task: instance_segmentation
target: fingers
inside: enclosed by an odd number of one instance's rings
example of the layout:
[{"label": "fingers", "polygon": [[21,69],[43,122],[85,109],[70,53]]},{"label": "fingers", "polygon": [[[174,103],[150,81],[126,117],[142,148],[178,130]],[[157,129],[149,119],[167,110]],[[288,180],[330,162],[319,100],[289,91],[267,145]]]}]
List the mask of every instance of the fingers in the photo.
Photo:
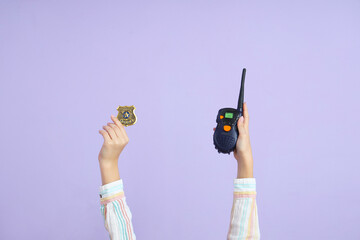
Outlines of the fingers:
[{"label": "fingers", "polygon": [[114,140],[118,137],[117,136],[113,128],[106,125],[107,126],[103,126],[103,129],[107,131],[111,139]]},{"label": "fingers", "polygon": [[241,116],[238,121],[237,123],[237,127],[239,132],[239,136],[246,134],[246,130],[244,120],[244,116]]},{"label": "fingers", "polygon": [[111,114],[111,118],[116,126],[119,128],[122,133],[126,135],[126,133],[124,125],[122,125],[122,124],[117,117],[116,117],[112,115]]},{"label": "fingers", "polygon": [[[115,116],[111,115],[111,119],[112,119],[114,123],[107,123],[107,125],[102,127],[105,130],[100,130],[99,133],[103,135],[105,141],[106,140],[114,140],[119,138],[123,138],[127,139],[127,136],[123,126],[120,122]],[[123,132],[122,130],[123,128]],[[106,133],[108,134],[105,134]]]},{"label": "fingers", "polygon": [[113,129],[116,134],[117,137],[120,137],[121,135],[121,130],[113,123],[107,123],[107,125]]},{"label": "fingers", "polygon": [[124,125],[120,122],[118,118],[112,115],[111,116],[112,121],[113,119],[114,124],[118,130],[119,130],[118,135],[121,139],[122,141],[127,142],[129,141],[129,139],[125,130],[125,129]]},{"label": "fingers", "polygon": [[103,137],[105,142],[107,142],[111,140],[111,139],[107,131],[103,130],[99,130],[99,132]]},{"label": "fingers", "polygon": [[248,110],[246,102],[243,104],[243,109],[244,123],[245,127],[247,127],[248,129],[249,123],[249,117]]},{"label": "fingers", "polygon": [[115,147],[119,147],[121,150],[128,144],[129,140],[123,125],[121,123],[115,116],[111,115],[111,119],[112,119],[114,123],[109,122],[107,125],[103,126],[103,130],[99,130],[99,133],[103,136],[104,140],[104,144],[110,144]]},{"label": "fingers", "polygon": [[249,118],[248,110],[246,102],[243,105],[243,116],[240,117],[237,123],[238,130],[239,132],[239,136],[245,136],[247,133],[248,132]]}]

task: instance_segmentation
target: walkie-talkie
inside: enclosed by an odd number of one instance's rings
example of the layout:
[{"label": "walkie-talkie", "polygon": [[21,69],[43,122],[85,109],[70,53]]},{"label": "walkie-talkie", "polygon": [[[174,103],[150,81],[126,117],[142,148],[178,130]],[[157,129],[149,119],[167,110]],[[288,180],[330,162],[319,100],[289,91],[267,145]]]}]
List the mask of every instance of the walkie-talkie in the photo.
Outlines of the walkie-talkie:
[{"label": "walkie-talkie", "polygon": [[235,149],[238,136],[238,131],[237,124],[238,120],[243,114],[244,89],[245,81],[246,69],[244,68],[242,72],[241,84],[239,96],[237,109],[231,108],[223,108],[219,110],[216,120],[217,126],[214,132],[213,139],[214,144],[219,153],[227,153],[229,154]]}]

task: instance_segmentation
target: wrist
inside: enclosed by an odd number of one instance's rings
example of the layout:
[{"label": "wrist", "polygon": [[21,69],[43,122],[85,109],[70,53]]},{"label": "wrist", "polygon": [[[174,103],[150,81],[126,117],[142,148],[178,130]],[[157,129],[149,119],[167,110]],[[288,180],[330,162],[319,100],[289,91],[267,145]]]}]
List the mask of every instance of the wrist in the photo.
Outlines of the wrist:
[{"label": "wrist", "polygon": [[238,178],[253,178],[253,168],[251,167],[238,166],[237,177]]},{"label": "wrist", "polygon": [[101,176],[103,185],[113,182],[120,179],[118,165],[117,161],[99,161]]},{"label": "wrist", "polygon": [[249,150],[239,151],[237,151],[235,155],[235,157],[238,162],[243,161],[245,161],[249,159],[252,159],[252,153],[251,149],[247,149]]},{"label": "wrist", "polygon": [[238,166],[237,171],[237,178],[253,178],[253,159],[251,151],[247,152],[243,152],[238,154],[236,159],[237,159]]},{"label": "wrist", "polygon": [[118,159],[111,159],[99,158],[99,163],[100,167],[109,168],[117,167],[118,165]]}]

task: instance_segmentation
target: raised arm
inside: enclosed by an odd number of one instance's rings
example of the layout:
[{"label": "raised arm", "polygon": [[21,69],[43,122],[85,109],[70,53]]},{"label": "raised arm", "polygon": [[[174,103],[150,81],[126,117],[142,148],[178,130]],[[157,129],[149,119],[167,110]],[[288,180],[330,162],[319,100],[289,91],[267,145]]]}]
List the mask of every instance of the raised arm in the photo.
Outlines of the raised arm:
[{"label": "raised arm", "polygon": [[234,152],[234,156],[237,161],[238,165],[237,177],[234,181],[234,189],[233,204],[231,212],[230,226],[227,237],[228,240],[254,240],[260,239],[260,235],[257,211],[256,198],[256,182],[253,176],[253,159],[249,134],[249,116],[246,102],[243,106],[244,112],[243,117],[240,118],[237,124],[239,132],[239,136],[236,144],[236,148]]},{"label": "raised arm", "polygon": [[104,130],[99,130],[99,133],[103,136],[104,141],[98,157],[102,181],[102,185],[99,192],[101,205],[100,209],[104,219],[104,225],[109,234],[111,240],[137,240],[133,230],[132,219],[132,215],[126,201],[123,189],[123,182],[119,175],[118,164],[118,159],[122,151],[129,141],[129,140],[124,127],[115,116],[111,115],[112,122],[103,127]]}]

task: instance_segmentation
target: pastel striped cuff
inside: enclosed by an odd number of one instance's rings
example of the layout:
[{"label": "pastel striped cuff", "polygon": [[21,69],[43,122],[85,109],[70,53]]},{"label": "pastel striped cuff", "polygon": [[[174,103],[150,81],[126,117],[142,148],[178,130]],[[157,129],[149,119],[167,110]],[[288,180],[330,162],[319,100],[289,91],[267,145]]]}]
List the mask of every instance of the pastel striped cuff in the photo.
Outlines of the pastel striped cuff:
[{"label": "pastel striped cuff", "polygon": [[255,178],[242,178],[238,179],[234,179],[234,197],[237,198],[252,198],[256,197],[256,182]]},{"label": "pastel striped cuff", "polygon": [[99,193],[100,197],[100,201],[102,205],[106,204],[112,201],[123,198],[124,196],[123,186],[123,182],[122,179],[119,179],[119,180],[100,186]]}]

